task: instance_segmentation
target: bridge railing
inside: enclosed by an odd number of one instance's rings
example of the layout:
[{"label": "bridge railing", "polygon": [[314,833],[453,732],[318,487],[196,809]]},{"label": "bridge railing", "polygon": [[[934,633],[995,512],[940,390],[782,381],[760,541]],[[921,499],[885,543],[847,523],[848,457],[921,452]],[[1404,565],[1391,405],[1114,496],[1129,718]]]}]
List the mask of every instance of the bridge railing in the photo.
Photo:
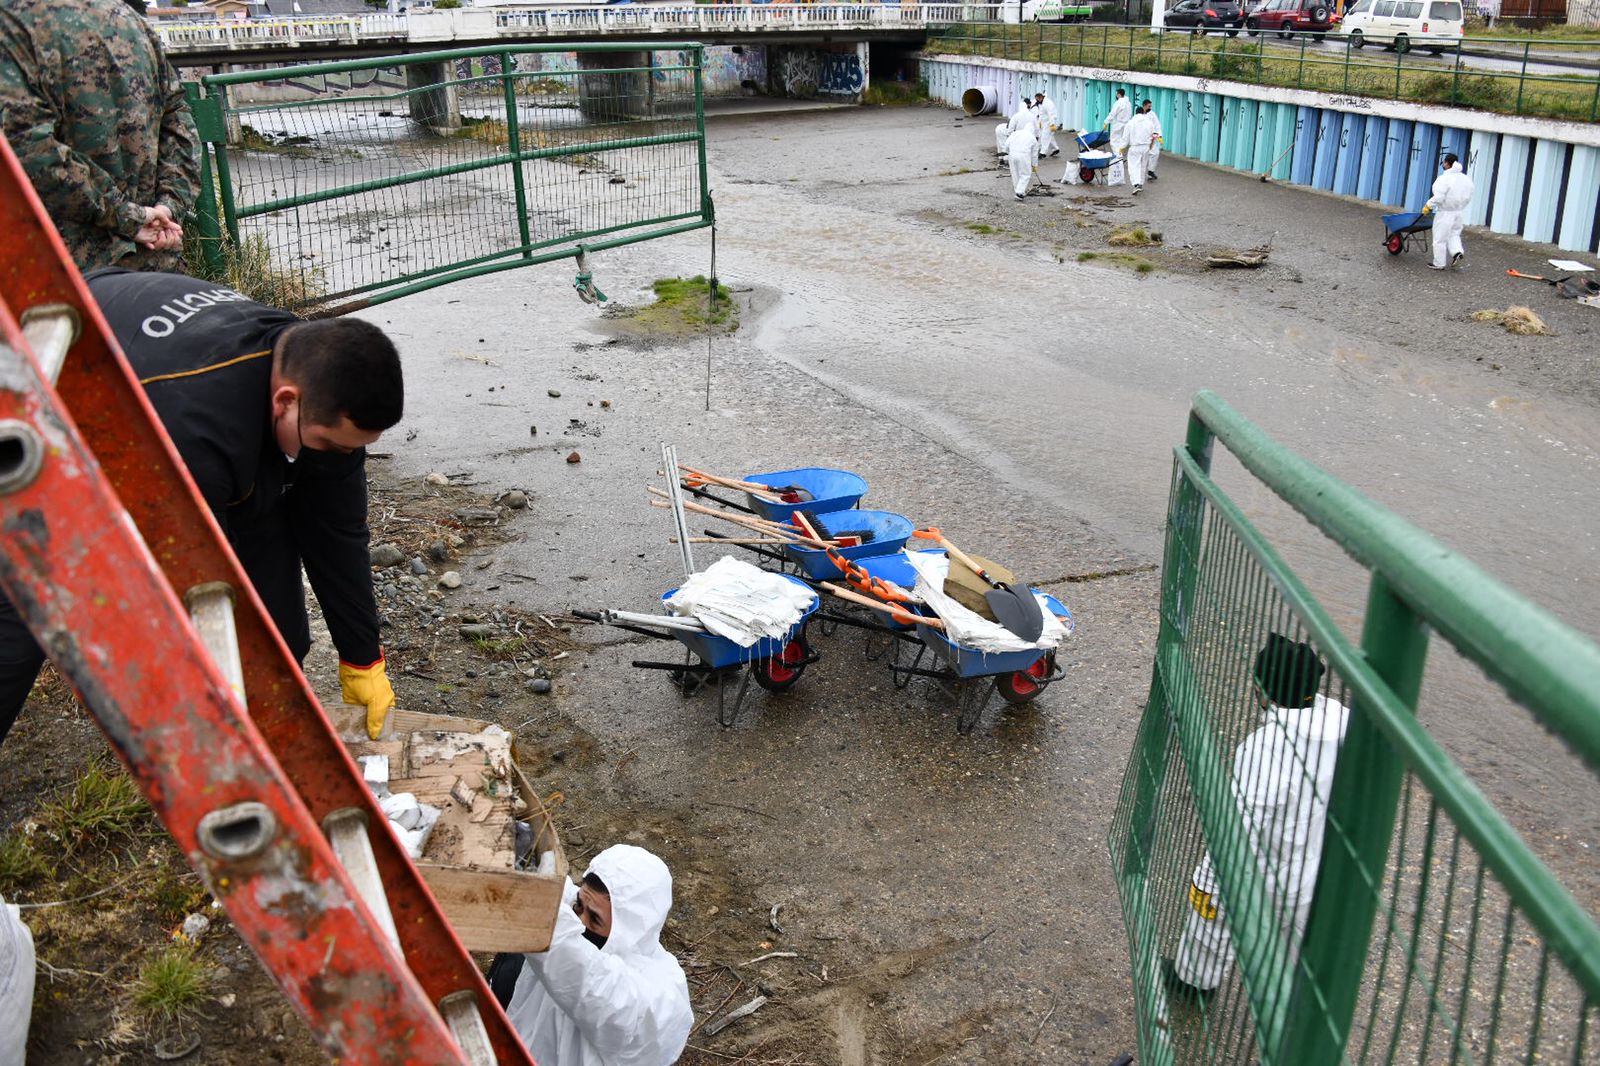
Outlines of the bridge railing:
[{"label": "bridge railing", "polygon": [[[715,5],[662,5],[641,3],[611,6],[494,11],[494,30],[500,37],[666,34],[784,30],[908,28],[1003,21],[1006,4],[921,3],[835,3]],[[381,14],[158,24],[155,29],[168,51],[245,49],[420,39],[449,39],[439,31],[442,19],[462,12],[436,12],[414,16]]]}]

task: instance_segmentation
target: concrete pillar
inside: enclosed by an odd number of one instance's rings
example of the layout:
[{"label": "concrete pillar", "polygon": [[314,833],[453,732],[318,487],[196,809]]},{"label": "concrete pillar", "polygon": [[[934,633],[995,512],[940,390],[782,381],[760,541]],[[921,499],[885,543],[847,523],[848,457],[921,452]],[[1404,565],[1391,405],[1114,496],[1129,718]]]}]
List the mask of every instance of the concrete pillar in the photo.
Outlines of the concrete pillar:
[{"label": "concrete pillar", "polygon": [[[587,121],[601,123],[653,117],[655,113],[654,84],[650,69],[652,52],[641,50],[617,52],[579,52],[577,57],[580,73],[578,80],[580,110]],[[630,73],[609,73],[628,69]]]},{"label": "concrete pillar", "polygon": [[870,44],[864,41],[858,43],[856,47],[861,77],[859,90],[855,98],[856,103],[864,103],[870,82]]},{"label": "concrete pillar", "polygon": [[431,130],[456,130],[462,126],[459,102],[459,91],[455,84],[453,65],[447,62],[409,64],[405,68],[407,90],[428,89],[409,96],[409,116],[415,122]]}]

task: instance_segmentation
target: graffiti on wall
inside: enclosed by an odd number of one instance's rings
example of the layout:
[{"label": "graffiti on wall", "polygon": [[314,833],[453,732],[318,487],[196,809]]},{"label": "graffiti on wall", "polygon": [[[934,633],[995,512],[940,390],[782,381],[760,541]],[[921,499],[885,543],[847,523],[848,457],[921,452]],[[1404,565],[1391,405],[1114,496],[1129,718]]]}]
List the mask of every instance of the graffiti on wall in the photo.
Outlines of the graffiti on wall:
[{"label": "graffiti on wall", "polygon": [[856,51],[825,51],[813,47],[773,47],[770,60],[771,86],[779,94],[793,97],[808,98],[820,95],[857,95],[863,91],[866,83],[866,72]]},{"label": "graffiti on wall", "polygon": [[825,94],[854,95],[862,92],[865,85],[865,75],[858,55],[853,51],[848,53],[825,52],[820,55],[820,69],[818,79],[818,92]]}]

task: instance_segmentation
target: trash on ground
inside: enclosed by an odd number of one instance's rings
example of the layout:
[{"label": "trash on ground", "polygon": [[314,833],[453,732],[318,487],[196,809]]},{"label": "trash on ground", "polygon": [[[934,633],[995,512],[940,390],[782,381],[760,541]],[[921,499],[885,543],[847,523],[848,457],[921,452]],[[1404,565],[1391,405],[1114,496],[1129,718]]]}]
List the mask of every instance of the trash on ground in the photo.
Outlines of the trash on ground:
[{"label": "trash on ground", "polygon": [[1550,332],[1543,320],[1529,307],[1512,305],[1505,310],[1484,309],[1473,312],[1471,318],[1475,321],[1498,324],[1513,334],[1524,335],[1545,335]]},{"label": "trash on ground", "polygon": [[1255,268],[1265,263],[1271,251],[1271,243],[1246,250],[1221,249],[1208,255],[1206,262],[1208,266],[1215,268]]}]

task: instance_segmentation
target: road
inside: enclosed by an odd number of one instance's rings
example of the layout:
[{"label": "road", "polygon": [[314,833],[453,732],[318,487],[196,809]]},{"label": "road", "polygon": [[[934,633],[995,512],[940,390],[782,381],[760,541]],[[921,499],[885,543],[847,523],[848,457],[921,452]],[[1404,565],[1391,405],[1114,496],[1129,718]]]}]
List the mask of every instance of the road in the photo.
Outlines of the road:
[{"label": "road", "polygon": [[[665,438],[688,460],[731,473],[817,464],[862,471],[873,503],[940,526],[1058,591],[1080,622],[1063,658],[1068,679],[1023,712],[991,715],[972,738],[955,736],[949,703],[930,685],[898,691],[846,633],[817,639],[824,656],[790,697],[758,698],[732,731],[718,730],[706,700],[679,700],[657,676],[628,668],[646,649],[591,633],[594,648],[557,678],[555,704],[515,699],[479,707],[441,689],[422,706],[497,717],[545,757],[539,785],[567,793],[566,828],[639,840],[669,856],[678,875],[677,930],[700,958],[739,965],[777,948],[800,957],[758,967],[775,1004],[685,1058],[702,1064],[737,1056],[822,1063],[1099,1063],[1132,1046],[1128,960],[1103,842],[1149,680],[1170,459],[1193,390],[1211,387],[1283,442],[1455,546],[1589,635],[1598,635],[1600,393],[1593,314],[1503,275],[1506,266],[1533,271],[1547,251],[1470,232],[1468,271],[1432,275],[1417,254],[1387,257],[1371,207],[1171,159],[1139,200],[1092,188],[1012,202],[990,153],[992,125],[937,108],[832,111],[712,120],[718,274],[746,305],[734,336],[642,339],[573,297],[566,266],[489,276],[364,312],[397,335],[412,387],[390,461],[399,476],[465,472],[487,487],[529,489],[531,533],[465,579],[464,598],[549,612],[576,606],[648,608],[676,576],[666,521],[645,503]],[[1600,808],[1593,779],[1441,647],[1431,665],[1421,715],[1591,909],[1599,897]],[[1224,463],[1221,477],[1346,627],[1360,624],[1361,572]],[[620,304],[646,303],[654,277],[707,273],[710,252],[703,234],[597,255],[594,281]],[[1165,234],[1150,276],[1075,261],[1115,224],[1138,222]],[[1472,308],[1533,303],[1558,335],[1518,338],[1467,319]],[[1273,258],[1260,272],[1217,276],[1197,264],[1206,248],[1271,241]]]}]

